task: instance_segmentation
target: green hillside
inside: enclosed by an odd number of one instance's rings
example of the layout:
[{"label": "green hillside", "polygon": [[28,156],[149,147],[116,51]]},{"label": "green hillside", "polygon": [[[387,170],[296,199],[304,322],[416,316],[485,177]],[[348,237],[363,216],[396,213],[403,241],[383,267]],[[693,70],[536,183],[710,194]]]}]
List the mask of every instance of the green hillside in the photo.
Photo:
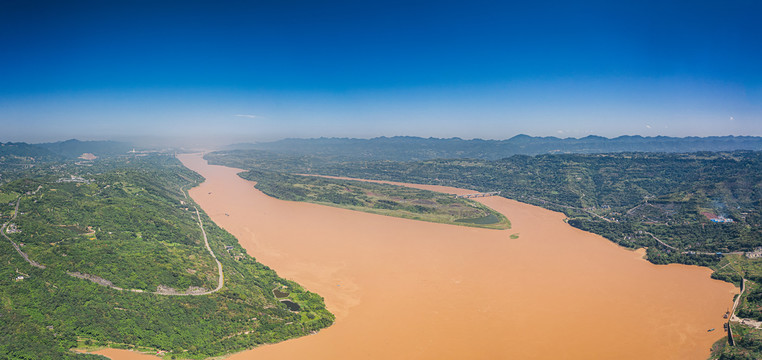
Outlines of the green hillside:
[{"label": "green hillside", "polygon": [[[13,181],[0,187],[2,222],[7,224],[7,236],[0,239],[0,318],[0,359],[82,358],[67,349],[79,346],[110,346],[167,352],[167,356],[181,358],[207,358],[308,334],[330,325],[334,317],[325,308],[322,298],[283,278],[247,254],[234,237],[218,227],[201,211],[200,217],[212,251],[220,262],[224,273],[224,285],[218,292],[217,264],[205,246],[194,203],[183,192],[203,180],[170,156],[154,155],[142,157],[125,157],[106,159],[84,166],[73,163],[60,163],[45,170],[45,175]],[[291,310],[272,293],[275,288],[282,289],[296,306]],[[15,241],[32,262],[26,262],[9,240]],[[18,215],[14,210],[20,200]]]}]

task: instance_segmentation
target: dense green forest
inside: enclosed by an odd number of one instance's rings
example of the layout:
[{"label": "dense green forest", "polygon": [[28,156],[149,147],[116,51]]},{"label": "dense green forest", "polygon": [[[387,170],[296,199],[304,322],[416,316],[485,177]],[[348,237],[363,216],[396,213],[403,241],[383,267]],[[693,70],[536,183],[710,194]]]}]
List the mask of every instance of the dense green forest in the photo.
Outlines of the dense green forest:
[{"label": "dense green forest", "polygon": [[42,171],[40,166],[48,164],[52,162],[62,160],[63,157],[55,154],[44,148],[24,143],[0,143],[0,184],[8,182],[23,177],[32,176]]},{"label": "dense green forest", "polygon": [[498,229],[510,228],[510,222],[501,214],[477,202],[461,198],[457,198],[453,195],[388,184],[296,175],[257,170],[252,170],[241,174],[243,178],[257,182],[256,187],[265,193],[278,199],[309,202],[386,215],[433,222]]},{"label": "dense green forest", "polygon": [[16,193],[31,193],[22,198],[19,210],[23,214],[13,222],[23,231],[9,235],[14,241],[24,244],[24,250],[30,257],[43,264],[53,264],[62,269],[95,275],[109,280],[117,287],[156,291],[158,285],[184,290],[191,286],[213,289],[217,281],[216,265],[205,249],[200,229],[192,215],[193,208],[179,187],[189,181],[200,182],[199,175],[169,162],[171,158],[155,158],[151,157],[125,164],[121,169],[100,174],[16,180],[3,188]]},{"label": "dense green forest", "polygon": [[[14,227],[8,234],[32,260],[42,265],[38,268],[28,263],[4,236],[0,241],[0,358],[18,359],[65,358],[97,358],[73,353],[68,349],[79,346],[107,346],[166,352],[169,358],[203,358],[222,355],[252,347],[308,334],[330,325],[334,318],[325,308],[322,298],[283,278],[247,254],[234,237],[218,227],[202,212],[200,216],[212,250],[222,264],[226,282],[220,291],[201,296],[172,296],[152,293],[157,290],[171,288],[177,293],[200,288],[211,290],[218,284],[216,264],[204,246],[193,202],[183,192],[201,181],[201,177],[185,168],[171,155],[109,157],[88,162],[56,162],[41,166],[29,177],[6,182],[0,188],[0,212],[4,222]],[[69,275],[74,272],[95,276],[110,282],[116,287],[143,291],[122,291]],[[288,299],[298,305],[298,310],[290,310],[282,300]],[[282,290],[277,299],[272,291],[276,288]],[[14,205],[20,201],[17,215]]]},{"label": "dense green forest", "polygon": [[[76,159],[87,153],[98,157],[124,155],[129,150],[134,149],[131,144],[111,141],[82,141],[71,139],[72,140],[38,144],[30,144],[22,142],[12,143],[0,143],[0,184],[6,183],[13,180],[47,175],[49,170],[59,167],[69,159]],[[91,165],[89,160],[83,159],[78,162],[82,165]]]}]

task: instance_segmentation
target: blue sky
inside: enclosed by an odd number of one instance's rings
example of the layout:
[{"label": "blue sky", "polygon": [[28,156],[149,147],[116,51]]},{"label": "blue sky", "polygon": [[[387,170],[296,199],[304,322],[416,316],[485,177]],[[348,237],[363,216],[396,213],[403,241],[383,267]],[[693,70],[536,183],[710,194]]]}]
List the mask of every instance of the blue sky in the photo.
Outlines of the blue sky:
[{"label": "blue sky", "polygon": [[520,133],[543,136],[694,135],[762,135],[762,3],[755,1],[603,1],[599,2],[423,1],[272,1],[268,2],[50,1],[0,0],[0,141],[121,138],[143,135],[224,142],[268,140],[286,137],[406,135],[473,138],[507,138]]}]

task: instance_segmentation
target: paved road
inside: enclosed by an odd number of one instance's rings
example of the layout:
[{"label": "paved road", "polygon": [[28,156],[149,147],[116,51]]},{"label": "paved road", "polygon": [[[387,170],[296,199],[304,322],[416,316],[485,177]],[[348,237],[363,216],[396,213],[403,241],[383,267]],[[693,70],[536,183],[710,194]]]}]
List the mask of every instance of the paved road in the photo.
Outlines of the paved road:
[{"label": "paved road", "polygon": [[214,253],[209,244],[207,236],[203,227],[203,224],[200,217],[200,213],[197,207],[194,206],[197,216],[198,223],[201,229],[205,244],[206,248],[214,259],[218,267],[218,273],[219,277],[218,280],[218,286],[214,290],[203,293],[197,294],[193,295],[205,295],[213,293],[219,291],[224,285],[224,276],[223,272],[222,265]]},{"label": "paved road", "polygon": [[649,235],[655,240],[662,245],[669,248],[674,250],[679,251],[679,249],[667,244],[661,240],[651,233],[646,231],[641,231],[645,234]]},{"label": "paved road", "polygon": [[14,220],[15,220],[18,214],[20,201],[21,197],[20,196],[17,200],[13,217],[7,222],[2,225],[2,228],[0,228],[0,232],[5,238],[9,240],[18,253],[31,265],[38,268],[43,269],[47,267],[29,258],[27,254],[21,250],[19,245],[12,240],[11,238],[6,235],[6,227]]},{"label": "paved road", "polygon": [[527,198],[530,198],[544,203],[553,205],[559,207],[573,209],[586,212],[587,213],[591,215],[599,218],[607,222],[612,222],[612,220],[604,217],[598,214],[583,208],[576,207],[567,205],[563,205],[555,203],[542,199],[532,196],[527,196]]}]

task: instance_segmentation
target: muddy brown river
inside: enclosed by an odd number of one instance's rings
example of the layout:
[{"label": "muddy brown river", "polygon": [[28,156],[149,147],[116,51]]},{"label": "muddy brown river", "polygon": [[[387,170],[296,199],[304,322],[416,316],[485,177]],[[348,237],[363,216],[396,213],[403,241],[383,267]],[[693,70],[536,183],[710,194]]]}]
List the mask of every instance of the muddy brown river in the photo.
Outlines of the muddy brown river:
[{"label": "muddy brown river", "polygon": [[[323,296],[329,309],[338,317],[334,325],[316,334],[234,354],[229,359],[688,359],[707,359],[711,344],[723,337],[723,316],[738,289],[730,284],[712,279],[708,268],[681,265],[655,266],[642,259],[643,251],[628,251],[599,236],[573,228],[563,221],[564,215],[497,196],[477,200],[508,216],[512,224],[511,230],[490,230],[407,220],[306,203],[282,201],[267,196],[253,188],[253,183],[237,177],[238,169],[208,165],[199,154],[179,156],[184,165],[206,177],[206,181],[189,192],[215,222],[236,236],[249,253],[284,276]],[[138,355],[124,350],[103,350],[112,359],[139,359]],[[432,186],[417,187],[452,193],[469,193],[465,190]]]}]

